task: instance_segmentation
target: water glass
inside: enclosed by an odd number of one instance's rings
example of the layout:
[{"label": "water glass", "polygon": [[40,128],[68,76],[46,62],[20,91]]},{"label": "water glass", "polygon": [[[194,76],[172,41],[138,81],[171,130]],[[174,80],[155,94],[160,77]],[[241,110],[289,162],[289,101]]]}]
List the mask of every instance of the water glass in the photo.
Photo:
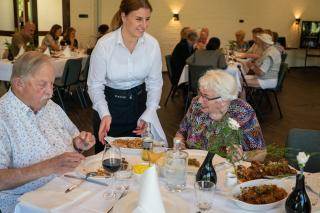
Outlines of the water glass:
[{"label": "water glass", "polygon": [[175,192],[179,192],[183,190],[186,186],[187,172],[188,157],[188,153],[183,151],[172,151],[172,150],[167,152],[165,164],[163,169],[164,173],[164,178],[169,191]]},{"label": "water glass", "polygon": [[216,185],[212,182],[208,181],[198,181],[194,184],[196,200],[196,205],[200,210],[201,211],[206,211],[211,209],[212,205],[213,197],[215,186]]}]

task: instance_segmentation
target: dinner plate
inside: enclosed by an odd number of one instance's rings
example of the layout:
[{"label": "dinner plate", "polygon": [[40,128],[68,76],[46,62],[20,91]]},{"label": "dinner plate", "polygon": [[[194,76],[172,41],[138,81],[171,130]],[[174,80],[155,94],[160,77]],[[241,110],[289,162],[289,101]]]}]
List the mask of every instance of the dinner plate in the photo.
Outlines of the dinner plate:
[{"label": "dinner plate", "polygon": [[[188,212],[189,212],[189,204],[185,201],[178,197],[170,193],[163,191],[160,193],[162,194],[162,198],[166,213]],[[133,211],[137,206],[139,198],[139,196],[138,192],[131,191],[133,192],[130,192],[123,198],[116,203],[113,209],[113,212],[118,213],[122,213],[133,212]]]},{"label": "dinner plate", "polygon": [[256,180],[248,181],[237,185],[232,191],[232,199],[235,203],[238,206],[243,209],[251,211],[265,211],[276,207],[283,204],[285,201],[288,195],[286,197],[279,201],[267,204],[251,204],[241,201],[236,198],[241,192],[241,188],[255,186],[266,185],[270,185],[272,184],[284,189],[289,195],[290,190],[291,191],[289,186],[283,181],[278,179],[271,180],[265,179],[258,179]]},{"label": "dinner plate", "polygon": [[[124,148],[120,147],[121,153],[129,155],[140,155],[142,150],[143,149],[128,148]],[[119,139],[126,140],[140,139],[142,138],[136,137],[116,137],[118,138],[114,137],[107,136],[104,138],[107,142],[112,144],[115,140]]]},{"label": "dinner plate", "polygon": [[[93,158],[89,159],[80,164],[75,170],[76,174],[81,177],[85,177],[88,172],[97,172],[98,169],[103,169],[102,166],[102,159],[100,158]],[[110,176],[92,176],[94,177],[90,177],[87,179],[92,179],[100,181],[105,182],[105,178]]]}]

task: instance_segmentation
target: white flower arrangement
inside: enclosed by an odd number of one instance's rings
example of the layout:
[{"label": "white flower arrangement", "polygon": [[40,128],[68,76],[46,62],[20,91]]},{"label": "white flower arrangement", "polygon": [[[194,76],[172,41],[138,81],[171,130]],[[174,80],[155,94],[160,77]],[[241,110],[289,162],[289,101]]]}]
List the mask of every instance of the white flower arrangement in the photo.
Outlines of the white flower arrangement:
[{"label": "white flower arrangement", "polygon": [[307,162],[310,156],[311,155],[308,155],[304,152],[299,152],[297,156],[298,165],[299,165],[301,172],[302,173],[303,173],[303,169],[305,166],[305,165]]},{"label": "white flower arrangement", "polygon": [[238,130],[240,127],[239,123],[235,120],[229,117],[228,120],[228,124],[230,128],[234,130]]}]

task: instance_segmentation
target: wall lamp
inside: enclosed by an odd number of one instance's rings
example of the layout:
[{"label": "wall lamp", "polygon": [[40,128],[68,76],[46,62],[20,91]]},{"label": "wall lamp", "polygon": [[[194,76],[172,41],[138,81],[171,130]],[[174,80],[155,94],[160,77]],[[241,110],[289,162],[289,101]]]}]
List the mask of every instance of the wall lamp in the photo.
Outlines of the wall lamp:
[{"label": "wall lamp", "polygon": [[298,25],[300,24],[301,19],[300,18],[296,18],[295,20],[295,24]]},{"label": "wall lamp", "polygon": [[173,20],[175,21],[179,21],[179,13],[174,13],[173,16]]}]

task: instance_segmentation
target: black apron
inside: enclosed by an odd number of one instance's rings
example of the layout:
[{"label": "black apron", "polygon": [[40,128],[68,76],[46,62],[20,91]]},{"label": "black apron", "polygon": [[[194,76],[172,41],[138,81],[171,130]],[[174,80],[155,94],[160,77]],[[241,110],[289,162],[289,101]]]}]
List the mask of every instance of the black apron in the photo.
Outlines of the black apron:
[{"label": "black apron", "polygon": [[[111,88],[106,86],[105,89],[105,95],[108,106],[112,119],[111,125],[109,130],[108,135],[114,137],[136,137],[137,135],[132,132],[137,126],[137,122],[140,117],[146,108],[146,103],[147,95],[144,83],[128,90],[120,90]],[[102,151],[105,147],[98,141],[98,134],[101,120],[97,112],[94,110],[93,117],[93,124],[94,134],[96,138],[95,153]]]}]

